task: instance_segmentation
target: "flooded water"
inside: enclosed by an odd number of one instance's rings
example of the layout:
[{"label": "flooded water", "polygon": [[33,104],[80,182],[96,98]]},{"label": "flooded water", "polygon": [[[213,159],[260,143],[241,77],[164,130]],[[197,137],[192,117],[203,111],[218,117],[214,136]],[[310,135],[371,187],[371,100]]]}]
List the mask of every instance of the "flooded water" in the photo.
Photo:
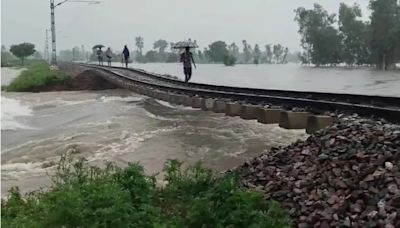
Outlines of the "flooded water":
[{"label": "flooded water", "polygon": [[[379,71],[369,68],[320,68],[302,67],[296,64],[276,65],[237,65],[233,67],[227,67],[223,65],[213,64],[200,64],[193,71],[192,82],[220,85],[240,87],[303,91],[309,91],[360,94],[371,95],[394,96],[400,97],[400,71]],[[167,74],[177,76],[183,80],[182,66],[178,63],[149,63],[147,64],[130,64],[130,67],[143,69],[147,71],[162,74]],[[115,64],[115,66],[121,66],[121,64]]]},{"label": "flooded water", "polygon": [[[70,148],[75,148],[92,164],[101,164],[105,161],[112,161],[124,167],[130,162],[139,162],[144,165],[147,172],[153,174],[161,171],[164,162],[168,159],[176,158],[191,164],[201,160],[205,165],[218,171],[229,169],[273,146],[287,145],[298,139],[304,139],[306,135],[303,130],[288,131],[280,128],[276,125],[263,125],[253,121],[249,121],[175,105],[136,94],[126,90],[117,90],[38,93],[2,93],[1,102],[1,117],[2,195],[12,186],[19,186],[24,191],[36,189],[50,184],[47,174],[54,168],[48,166],[49,162],[58,160],[60,155]],[[343,69],[322,69],[300,68],[295,65],[238,65],[234,67],[226,67],[221,65],[201,64],[194,72],[193,81],[212,84],[273,89],[323,91],[400,96],[400,72],[382,72],[366,69],[349,70]],[[136,64],[131,66],[153,72],[181,76],[181,66],[177,64]],[[6,84],[19,74],[20,70],[2,68],[1,83]]]},{"label": "flooded water", "polygon": [[263,125],[253,121],[246,121],[239,118],[228,118],[223,115],[174,105],[136,94],[126,90],[118,90],[65,92],[35,93],[2,93],[2,127],[1,131],[2,163],[2,195],[12,186],[18,185],[24,191],[46,186],[50,181],[46,174],[53,169],[45,167],[52,161],[57,161],[60,155],[70,148],[77,148],[88,161],[94,164],[101,164],[105,161],[112,161],[124,167],[129,162],[141,162],[149,173],[160,172],[166,159],[177,159],[190,163],[201,161],[207,166],[215,170],[220,171],[235,167],[247,159],[261,153],[272,146],[281,146],[306,137],[304,130],[287,131],[275,125]]}]

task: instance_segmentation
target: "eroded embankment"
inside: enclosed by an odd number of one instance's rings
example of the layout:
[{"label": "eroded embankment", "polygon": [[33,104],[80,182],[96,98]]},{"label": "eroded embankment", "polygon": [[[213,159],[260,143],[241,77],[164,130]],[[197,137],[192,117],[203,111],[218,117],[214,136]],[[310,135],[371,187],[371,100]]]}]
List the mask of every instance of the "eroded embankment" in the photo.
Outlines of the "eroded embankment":
[{"label": "eroded embankment", "polygon": [[87,70],[82,72],[77,75],[73,76],[67,75],[70,77],[63,81],[52,82],[47,85],[38,87],[33,87],[29,92],[38,92],[61,91],[67,91],[90,90],[99,90],[114,89],[118,87],[104,79],[96,75],[96,73],[91,70]]}]

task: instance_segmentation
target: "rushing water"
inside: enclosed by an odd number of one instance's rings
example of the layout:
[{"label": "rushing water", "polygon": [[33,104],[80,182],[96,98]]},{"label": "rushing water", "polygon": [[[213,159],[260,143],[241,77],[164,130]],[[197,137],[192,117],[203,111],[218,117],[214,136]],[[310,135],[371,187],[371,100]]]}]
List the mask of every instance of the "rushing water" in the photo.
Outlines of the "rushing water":
[{"label": "rushing water", "polygon": [[[256,122],[227,117],[222,114],[201,111],[181,106],[177,106],[136,94],[126,90],[118,90],[38,93],[2,93],[1,105],[2,125],[1,133],[2,161],[2,194],[12,186],[17,185],[24,191],[48,185],[49,179],[46,173],[51,172],[52,167],[47,168],[45,164],[58,159],[60,154],[71,148],[78,148],[81,155],[94,164],[100,164],[104,161],[112,161],[122,166],[137,161],[144,165],[148,173],[160,172],[166,159],[175,158],[191,163],[201,160],[207,166],[219,171],[234,167],[245,160],[262,152],[272,146],[286,145],[296,140],[306,138],[304,130],[287,131],[275,125],[263,125]],[[365,69],[350,70],[342,69],[320,69],[300,68],[294,65],[238,65],[234,67],[226,67],[219,65],[201,64],[194,72],[193,81],[204,83],[248,87],[357,93],[400,96],[400,77],[398,72],[381,72]],[[179,64],[137,64],[131,66],[154,72],[181,76],[181,69]],[[2,84],[8,83],[21,71],[2,68]]]},{"label": "rushing water", "polygon": [[[221,85],[240,87],[287,90],[308,91],[360,94],[390,96],[396,96],[400,97],[400,71],[380,71],[369,68],[320,68],[302,67],[296,64],[276,65],[267,65],[263,64],[257,65],[237,65],[233,67],[227,67],[222,65],[212,64],[200,64],[193,71],[192,82]],[[147,64],[130,64],[130,67],[143,69],[150,72],[154,72],[160,74],[167,74],[177,76],[183,80],[183,74],[181,64],[175,63],[149,63]],[[115,64],[115,66],[121,66],[121,64]]]},{"label": "rushing water", "polygon": [[239,118],[228,118],[223,115],[175,105],[136,94],[126,90],[116,90],[37,93],[2,93],[2,142],[2,194],[12,186],[17,185],[25,191],[48,185],[49,181],[46,173],[51,172],[52,168],[45,168],[45,164],[58,159],[60,154],[71,148],[78,148],[81,155],[94,164],[101,164],[105,161],[112,161],[123,166],[130,162],[141,162],[149,173],[161,172],[163,163],[168,159],[175,158],[190,163],[201,161],[207,166],[218,171],[226,170],[240,164],[245,160],[262,152],[272,146],[286,145],[298,139],[306,137],[304,130],[284,130],[275,125],[263,125],[253,121],[246,121]]}]

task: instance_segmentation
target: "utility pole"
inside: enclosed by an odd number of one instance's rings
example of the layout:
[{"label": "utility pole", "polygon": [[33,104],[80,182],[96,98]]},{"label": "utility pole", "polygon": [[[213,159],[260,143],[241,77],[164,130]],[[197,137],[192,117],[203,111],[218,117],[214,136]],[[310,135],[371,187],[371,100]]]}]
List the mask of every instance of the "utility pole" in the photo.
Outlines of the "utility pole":
[{"label": "utility pole", "polygon": [[55,22],[55,9],[54,0],[50,0],[51,19],[51,24],[52,42],[52,55],[51,64],[53,65],[57,65],[57,60],[56,43],[56,39]]},{"label": "utility pole", "polygon": [[48,35],[49,29],[46,29],[46,34],[45,43],[44,58],[48,63],[50,62],[49,49],[49,44]]},{"label": "utility pole", "polygon": [[101,1],[81,0],[64,0],[57,4],[54,3],[54,0],[50,0],[50,4],[51,20],[51,25],[52,49],[52,53],[51,64],[53,65],[57,65],[57,61],[56,42],[56,37],[55,18],[55,8],[58,6],[62,5],[63,3],[70,2],[86,3],[93,4],[97,4],[101,3]]}]

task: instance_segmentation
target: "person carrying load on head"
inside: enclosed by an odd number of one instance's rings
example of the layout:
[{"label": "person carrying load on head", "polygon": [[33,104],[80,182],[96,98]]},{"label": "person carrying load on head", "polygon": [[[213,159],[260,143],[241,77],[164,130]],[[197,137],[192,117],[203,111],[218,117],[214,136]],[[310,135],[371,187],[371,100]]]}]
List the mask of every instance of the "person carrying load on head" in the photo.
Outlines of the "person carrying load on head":
[{"label": "person carrying load on head", "polygon": [[196,69],[196,67],[195,62],[193,58],[193,54],[190,51],[190,47],[188,46],[186,47],[185,48],[185,52],[182,53],[180,57],[180,62],[184,63],[183,64],[185,79],[186,84],[191,79],[192,73],[192,62]]}]

